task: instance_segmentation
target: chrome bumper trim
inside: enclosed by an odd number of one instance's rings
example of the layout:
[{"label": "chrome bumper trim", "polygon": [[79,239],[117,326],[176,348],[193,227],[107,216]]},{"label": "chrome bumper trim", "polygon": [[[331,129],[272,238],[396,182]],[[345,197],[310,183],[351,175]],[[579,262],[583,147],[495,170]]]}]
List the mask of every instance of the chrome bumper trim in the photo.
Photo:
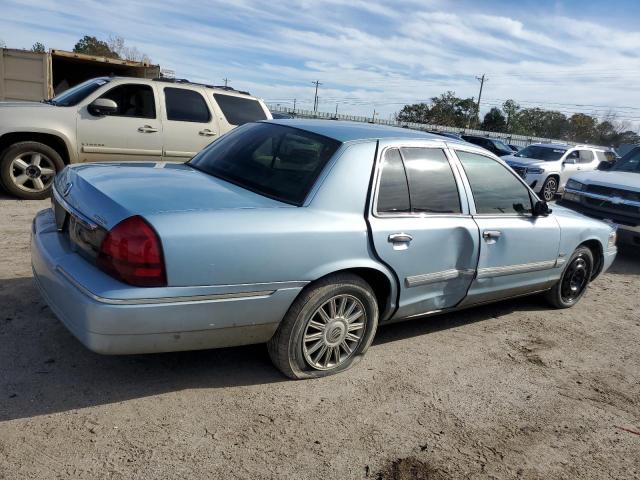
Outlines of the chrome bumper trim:
[{"label": "chrome bumper trim", "polygon": [[270,290],[254,291],[231,293],[202,295],[149,298],[121,299],[108,298],[97,295],[90,291],[75,279],[61,267],[57,266],[56,271],[62,275],[66,280],[85,295],[94,300],[101,303],[113,305],[130,305],[153,304],[189,302],[212,301],[220,301],[236,299],[267,297],[275,293],[277,290]]}]

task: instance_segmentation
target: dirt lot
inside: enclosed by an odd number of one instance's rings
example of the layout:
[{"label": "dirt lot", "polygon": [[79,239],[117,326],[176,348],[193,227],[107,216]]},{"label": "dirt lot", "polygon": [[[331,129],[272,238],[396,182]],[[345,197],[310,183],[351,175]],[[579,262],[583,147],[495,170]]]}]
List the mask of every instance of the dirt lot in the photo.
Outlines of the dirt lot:
[{"label": "dirt lot", "polygon": [[364,361],[350,372],[320,380],[296,382],[286,380],[271,366],[264,346],[150,356],[104,357],[89,352],[70,335],[43,303],[32,283],[29,255],[30,218],[48,202],[22,202],[4,198],[0,198],[0,478],[165,478],[426,479],[459,478],[640,478],[640,252],[621,253],[612,270],[594,283],[578,307],[560,312],[549,310],[539,298],[517,300],[424,321],[415,321],[383,328]]}]

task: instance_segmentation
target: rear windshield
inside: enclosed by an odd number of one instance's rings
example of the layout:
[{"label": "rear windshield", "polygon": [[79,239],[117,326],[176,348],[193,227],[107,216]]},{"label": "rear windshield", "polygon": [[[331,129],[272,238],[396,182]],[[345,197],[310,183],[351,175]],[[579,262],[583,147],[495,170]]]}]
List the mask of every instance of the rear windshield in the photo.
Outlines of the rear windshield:
[{"label": "rear windshield", "polygon": [[246,123],[268,119],[261,105],[257,100],[229,95],[221,94],[217,93],[213,95],[228,122],[232,125],[242,125]]},{"label": "rear windshield", "polygon": [[566,151],[564,148],[548,147],[539,146],[531,145],[526,147],[515,154],[516,157],[522,157],[529,158],[546,161],[554,161],[559,160]]},{"label": "rear windshield", "polygon": [[631,151],[624,156],[616,163],[612,169],[614,171],[620,171],[627,172],[640,173],[640,148]]},{"label": "rear windshield", "polygon": [[50,103],[57,106],[75,106],[96,90],[109,82],[109,79],[100,78],[89,80],[67,90],[50,100]]},{"label": "rear windshield", "polygon": [[221,137],[194,157],[189,163],[194,168],[268,197],[298,206],[302,205],[322,169],[341,145],[338,141],[295,128],[267,123],[251,123],[235,129]]}]

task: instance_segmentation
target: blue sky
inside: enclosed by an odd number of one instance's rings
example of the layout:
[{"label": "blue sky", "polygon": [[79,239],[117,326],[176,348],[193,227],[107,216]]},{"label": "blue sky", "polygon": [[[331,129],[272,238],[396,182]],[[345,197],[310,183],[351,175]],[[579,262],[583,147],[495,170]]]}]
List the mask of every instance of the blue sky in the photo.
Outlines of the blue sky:
[{"label": "blue sky", "polygon": [[640,23],[640,2],[636,0],[583,1],[503,0],[408,0],[395,2],[371,0],[324,0],[270,1],[246,0],[171,2],[123,0],[104,1],[0,0],[0,37],[8,47],[28,48],[38,40],[50,48],[69,49],[86,33],[103,38],[119,34],[165,68],[175,70],[177,76],[210,83],[221,83],[226,76],[235,88],[251,91],[269,102],[291,106],[295,97],[298,107],[312,108],[314,80],[320,80],[320,110],[333,111],[338,102],[340,112],[370,115],[375,108],[386,119],[405,104],[427,99],[451,89],[461,96],[477,96],[479,84],[475,77],[485,72],[488,78],[483,95],[483,111],[511,97],[523,105],[558,109],[568,114],[579,111],[601,116],[613,111],[636,126],[640,121]]}]

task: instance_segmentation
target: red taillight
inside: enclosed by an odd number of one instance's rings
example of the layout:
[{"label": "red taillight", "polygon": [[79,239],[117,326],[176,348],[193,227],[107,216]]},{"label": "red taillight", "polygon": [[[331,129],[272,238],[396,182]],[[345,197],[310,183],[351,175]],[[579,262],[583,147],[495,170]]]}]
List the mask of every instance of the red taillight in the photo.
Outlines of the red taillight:
[{"label": "red taillight", "polygon": [[160,241],[156,233],[150,225],[140,216],[133,216],[122,221],[108,232],[101,245],[97,260],[98,266],[104,271],[115,278],[131,285],[143,287],[154,287],[167,286],[166,274]]}]

